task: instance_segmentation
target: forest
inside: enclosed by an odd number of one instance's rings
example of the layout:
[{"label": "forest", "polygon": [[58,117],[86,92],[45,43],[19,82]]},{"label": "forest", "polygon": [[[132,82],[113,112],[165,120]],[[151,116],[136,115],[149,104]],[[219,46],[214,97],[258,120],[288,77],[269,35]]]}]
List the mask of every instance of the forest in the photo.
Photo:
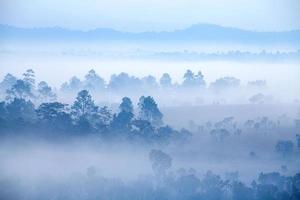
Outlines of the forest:
[{"label": "forest", "polygon": [[[7,74],[0,83],[1,93],[0,112],[1,154],[0,193],[2,199],[191,199],[278,200],[290,199],[295,200],[300,198],[300,175],[299,170],[300,158],[300,110],[298,101],[290,102],[281,111],[275,96],[268,96],[268,86],[265,80],[254,80],[241,87],[239,79],[234,77],[223,77],[207,84],[201,71],[195,74],[189,69],[183,74],[183,83],[174,83],[168,73],[164,73],[158,82],[151,74],[141,79],[124,73],[113,75],[108,83],[93,70],[88,72],[84,80],[74,77],[61,85],[60,89],[53,88],[44,81],[37,83],[34,71],[28,68],[19,79],[11,74]],[[168,95],[173,93],[191,96],[194,93],[211,94],[212,98],[205,101],[197,100],[198,105],[189,108],[188,103],[181,102],[168,107],[164,106],[160,107],[160,102],[168,101]],[[230,111],[242,109],[261,110],[267,115],[253,117],[246,112],[242,112],[243,117],[235,116],[220,117],[222,108],[230,107]],[[222,95],[227,96],[241,90],[243,86],[247,93],[238,105],[219,100]],[[194,109],[194,113],[200,113],[205,120],[199,121],[190,111],[185,124],[178,122],[184,120],[186,113],[180,110]],[[160,94],[158,100],[152,96],[153,92]],[[276,111],[276,117],[270,110]]]},{"label": "forest", "polygon": [[300,200],[300,11],[300,0],[253,0],[249,1],[231,0],[85,0],[0,0],[0,200]]}]

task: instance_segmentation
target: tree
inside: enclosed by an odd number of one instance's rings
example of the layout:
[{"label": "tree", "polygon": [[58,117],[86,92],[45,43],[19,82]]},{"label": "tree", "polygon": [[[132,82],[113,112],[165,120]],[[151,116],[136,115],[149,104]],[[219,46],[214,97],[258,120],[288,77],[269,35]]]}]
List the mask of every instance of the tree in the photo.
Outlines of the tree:
[{"label": "tree", "polygon": [[172,85],[172,80],[169,74],[168,73],[164,73],[160,79],[160,85],[163,87],[171,87]]},{"label": "tree", "polygon": [[71,108],[72,110],[72,115],[73,115],[75,119],[79,119],[81,117],[89,118],[91,116],[96,113],[97,113],[98,109],[98,108],[93,101],[91,96],[87,90],[83,90],[79,92],[74,103],[73,104]]},{"label": "tree", "polygon": [[157,86],[156,78],[154,76],[148,75],[150,76],[147,76],[143,78],[142,78],[141,82],[142,81],[145,87],[146,88],[150,89],[152,88],[156,88]]},{"label": "tree", "polygon": [[203,88],[206,84],[205,79],[204,81],[204,77],[201,71],[198,71],[197,75],[195,76],[196,82],[195,84],[198,86],[203,86]]},{"label": "tree", "polygon": [[144,139],[152,139],[155,134],[155,130],[154,128],[149,121],[138,119],[132,121],[133,132],[137,135],[141,136]]},{"label": "tree", "polygon": [[50,128],[50,130],[54,129],[57,131],[62,131],[64,132],[72,129],[72,121],[70,116],[68,112],[67,111],[67,106],[68,105],[57,102],[52,102],[50,103],[42,103],[36,111],[39,118],[42,122],[48,125],[47,128]]},{"label": "tree", "polygon": [[38,115],[41,120],[49,121],[53,121],[62,113],[66,111],[66,104],[64,104],[57,102],[53,102],[49,103],[43,103],[38,107],[37,111],[36,111]]},{"label": "tree", "polygon": [[126,73],[123,72],[117,75],[116,74],[112,75],[109,83],[108,88],[115,90],[126,89],[131,89],[129,90],[140,88],[142,83],[141,80],[133,76],[130,76]]},{"label": "tree", "polygon": [[34,89],[35,85],[35,74],[33,70],[32,69],[28,69],[24,74],[23,72],[23,81],[28,84],[31,88],[32,89]]},{"label": "tree", "polygon": [[110,110],[109,110],[107,106],[102,107],[100,108],[98,113],[100,117],[101,122],[102,124],[107,126],[108,125],[109,125],[112,119],[112,114]]},{"label": "tree", "polygon": [[138,105],[140,110],[139,113],[139,117],[140,119],[149,121],[152,125],[157,127],[162,125],[163,124],[162,119],[163,115],[162,114],[158,108],[157,104],[151,96],[146,97],[142,96],[139,100],[139,101]]},{"label": "tree", "polygon": [[128,112],[133,113],[133,105],[131,99],[127,97],[123,97],[125,98],[122,98],[122,101],[120,105],[119,106],[120,112],[125,111],[123,112]]},{"label": "tree", "polygon": [[76,126],[76,131],[80,133],[88,133],[94,131],[98,126],[100,122],[100,117],[98,113],[98,108],[93,101],[91,96],[87,90],[81,90],[77,95],[76,99],[71,108],[71,114],[75,120]]},{"label": "tree", "polygon": [[86,76],[85,75],[84,88],[86,88],[88,90],[94,91],[98,91],[104,88],[105,86],[105,82],[103,78],[102,78],[97,74],[96,74],[95,70],[91,69],[93,70],[90,70]]},{"label": "tree", "polygon": [[63,83],[61,87],[61,90],[65,92],[72,92],[76,91],[75,92],[79,91],[82,87],[82,83],[79,78],[78,78],[75,76],[74,76],[70,79],[69,83],[67,82]]},{"label": "tree", "polygon": [[78,117],[80,118],[76,121],[75,132],[80,133],[88,133],[92,132],[93,128],[92,125],[89,120],[85,117],[81,116],[82,117]]},{"label": "tree", "polygon": [[15,84],[8,90],[6,91],[7,95],[6,99],[8,100],[12,100],[16,98],[19,99],[30,99],[34,98],[34,94],[33,94],[31,86],[26,82],[22,80],[17,80]]},{"label": "tree", "polygon": [[16,119],[21,118],[26,121],[32,121],[36,119],[36,114],[35,110],[34,105],[31,101],[27,101],[23,99],[15,98],[12,101],[7,104],[6,109],[8,114],[8,118],[12,120]]},{"label": "tree", "polygon": [[166,175],[166,171],[172,166],[172,159],[169,155],[165,153],[160,150],[157,150],[153,149],[149,154],[149,158],[152,164],[152,168],[154,172],[155,175],[159,177],[163,177]]},{"label": "tree", "polygon": [[119,107],[120,111],[117,115],[114,115],[112,123],[113,128],[118,130],[129,131],[131,126],[131,122],[134,116],[133,111],[133,107],[132,102],[129,97],[124,97]]},{"label": "tree", "polygon": [[3,80],[0,84],[0,90],[5,91],[9,89],[16,83],[17,79],[17,78],[9,73],[7,74],[6,74]]},{"label": "tree", "polygon": [[130,131],[131,127],[131,122],[133,118],[133,113],[129,112],[122,111],[113,116],[112,124],[112,128],[115,130],[119,131],[126,132]]},{"label": "tree", "polygon": [[210,87],[215,90],[231,89],[238,88],[240,85],[240,80],[234,77],[222,77],[224,78],[220,78],[215,81],[216,82],[211,83]]},{"label": "tree", "polygon": [[38,89],[39,97],[42,102],[54,101],[56,100],[56,96],[53,92],[51,87],[44,81],[41,81],[38,85]]},{"label": "tree", "polygon": [[192,87],[204,87],[206,83],[205,82],[204,77],[201,71],[198,72],[196,76],[191,70],[187,70],[184,75],[184,80],[182,84],[183,86]]},{"label": "tree", "polygon": [[192,71],[188,69],[185,73],[183,79],[184,77],[184,80],[182,84],[184,86],[190,86],[194,85],[194,80],[195,76],[193,72]]},{"label": "tree", "polygon": [[103,106],[105,107],[101,107],[98,112],[99,120],[97,124],[97,129],[102,132],[107,131],[112,120],[112,116],[113,117],[111,112],[108,108],[107,106]]}]

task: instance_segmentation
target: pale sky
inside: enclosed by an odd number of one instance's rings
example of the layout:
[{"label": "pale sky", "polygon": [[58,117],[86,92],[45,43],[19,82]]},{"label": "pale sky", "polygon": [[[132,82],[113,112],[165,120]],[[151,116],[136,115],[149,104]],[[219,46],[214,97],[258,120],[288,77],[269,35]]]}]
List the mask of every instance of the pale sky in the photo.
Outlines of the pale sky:
[{"label": "pale sky", "polygon": [[193,24],[200,23],[209,23],[255,30],[283,30],[300,29],[300,0],[64,0],[0,0],[0,23],[5,24],[23,27],[42,27],[57,26],[74,29],[82,29],[86,30],[101,27],[105,27],[128,31],[163,30],[172,30],[187,27]]}]

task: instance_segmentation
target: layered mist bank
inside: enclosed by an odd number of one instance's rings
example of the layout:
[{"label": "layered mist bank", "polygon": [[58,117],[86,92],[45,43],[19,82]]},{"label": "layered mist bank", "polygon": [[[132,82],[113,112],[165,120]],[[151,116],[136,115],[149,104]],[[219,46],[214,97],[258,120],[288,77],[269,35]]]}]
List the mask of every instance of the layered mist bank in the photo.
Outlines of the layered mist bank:
[{"label": "layered mist bank", "polygon": [[290,0],[237,1],[233,0],[177,0],[173,1],[163,0],[109,0],[68,1],[54,0],[0,0],[0,200],[300,200],[300,20],[300,1]]},{"label": "layered mist bank", "polygon": [[[295,146],[289,147],[285,140],[276,144],[273,138],[279,135],[275,130],[268,134],[248,132],[244,132],[238,136],[229,136],[223,141],[216,140],[210,134],[200,133],[195,134],[191,140],[179,143],[173,142],[164,145],[155,143],[127,141],[106,141],[101,139],[96,135],[90,136],[84,135],[78,138],[68,138],[68,140],[61,141],[58,136],[54,142],[40,138],[40,131],[38,138],[26,135],[11,138],[1,139],[1,168],[0,179],[1,187],[0,194],[3,199],[76,199],[80,198],[93,199],[105,198],[118,199],[237,199],[299,199],[299,148],[295,144],[295,138],[291,138]],[[290,132],[284,128],[285,133]]]},{"label": "layered mist bank", "polygon": [[[174,76],[177,82],[181,81],[181,74],[189,68],[195,71],[201,69],[207,76],[211,76],[210,81],[217,78],[214,74],[218,76],[245,76],[240,78],[246,81],[247,77],[254,75],[259,75],[266,79],[275,75],[279,81],[283,68],[288,77],[299,72],[299,30],[278,32],[262,32],[248,31],[211,25],[196,25],[186,29],[170,32],[125,33],[112,30],[100,29],[93,31],[75,31],[58,28],[35,28],[31,29],[10,27],[3,24],[0,28],[0,76],[4,76],[7,71],[3,70],[9,68],[11,73],[18,73],[26,67],[32,68],[46,80],[56,86],[61,83],[50,80],[53,75],[49,76],[41,72],[47,71],[47,73],[57,72],[64,68],[64,73],[55,73],[62,79],[67,79],[73,75],[84,76],[87,67],[96,69],[107,81],[112,73],[120,73],[124,71],[130,74],[140,77],[149,74],[159,77],[163,72],[159,69],[163,68]],[[248,73],[240,73],[242,66]]]},{"label": "layered mist bank", "polygon": [[[110,82],[106,83],[94,70],[90,70],[83,80],[74,77],[62,85],[60,89],[54,89],[44,81],[37,82],[34,71],[29,69],[19,78],[8,73],[1,82],[0,123],[0,197],[4,199],[224,199],[251,199],[255,200],[272,199],[299,199],[300,191],[299,179],[300,151],[300,106],[297,99],[284,98],[285,104],[278,100],[282,96],[279,89],[270,96],[268,82],[254,79],[241,87],[239,78],[231,77],[222,77],[210,83],[206,82],[202,73],[187,70],[181,83],[174,84],[169,74],[165,73],[158,82],[153,76],[139,78],[123,73],[112,76]],[[205,100],[198,99],[196,105],[191,105],[191,99],[196,98],[199,93]],[[170,99],[172,93],[181,103],[173,103]],[[151,91],[157,95],[151,96]],[[207,101],[207,96],[213,96]]]},{"label": "layered mist bank", "polygon": [[[70,100],[74,99],[78,92],[82,90],[88,90],[94,98],[98,105],[103,105],[110,106],[114,109],[121,99],[125,96],[130,97],[135,104],[141,96],[151,96],[155,98],[161,107],[212,105],[229,105],[248,104],[252,105],[283,104],[298,106],[300,97],[298,91],[300,88],[300,83],[297,77],[299,70],[297,66],[269,66],[273,71],[265,71],[259,68],[267,66],[254,65],[253,68],[249,65],[241,71],[238,65],[230,67],[232,74],[228,73],[224,74],[221,69],[216,72],[212,65],[203,69],[211,73],[202,73],[199,68],[193,67],[194,70],[180,70],[175,77],[168,73],[160,73],[158,77],[144,72],[144,76],[137,76],[123,72],[111,74],[109,78],[105,78],[99,75],[95,70],[83,71],[81,76],[74,76],[72,68],[70,68],[70,79],[60,79],[61,74],[57,74],[56,70],[50,70],[49,73],[45,73],[38,68],[40,72],[36,78],[33,69],[26,70],[22,76],[8,73],[4,75],[0,85],[1,94],[0,99],[5,100],[13,99],[15,97],[29,99],[36,104],[46,101],[52,101],[59,100],[65,103],[70,103]],[[26,87],[26,79],[32,78],[32,88]],[[48,80],[58,83],[53,85],[48,84]],[[153,64],[153,68],[157,68],[160,66]],[[225,65],[223,70],[230,68]],[[42,78],[46,76],[47,82]],[[255,76],[258,71],[261,73]]]},{"label": "layered mist bank", "polygon": [[[188,145],[182,145],[179,151],[178,146],[163,146],[138,144],[103,143],[84,139],[60,144],[56,144],[32,139],[28,140],[16,140],[1,142],[1,169],[0,178],[1,188],[0,193],[2,198],[7,199],[76,199],[80,198],[91,199],[204,199],[299,199],[299,174],[295,174],[300,163],[295,163],[293,156],[287,159],[279,158],[266,160],[264,156],[245,158],[226,159],[201,157],[186,158],[185,155],[191,155],[191,151],[186,149]],[[203,148],[192,147],[201,153]],[[193,152],[194,156],[198,154]]]},{"label": "layered mist bank", "polygon": [[[113,75],[118,77],[126,72],[127,79],[141,86],[148,78],[151,83],[160,86],[159,79],[167,72],[170,76],[172,85],[183,85],[185,72],[190,69],[195,75],[201,70],[208,89],[212,83],[221,78],[232,77],[240,80],[241,91],[223,92],[200,91],[197,89],[193,91],[185,89],[181,91],[172,89],[162,90],[148,84],[145,88],[129,87],[125,90],[103,94],[99,91],[95,92],[89,89],[97,101],[116,103],[124,96],[129,96],[135,103],[141,95],[151,95],[163,106],[177,105],[188,103],[195,105],[225,102],[232,104],[247,103],[250,97],[262,92],[270,100],[274,96],[275,102],[290,103],[299,100],[300,82],[298,76],[299,72],[299,31],[265,32],[250,31],[204,24],[200,24],[181,30],[170,32],[159,32],[127,33],[105,29],[99,29],[92,31],[76,31],[59,28],[19,28],[2,25],[0,29],[0,78],[4,77],[8,71],[14,75],[20,77],[25,67],[33,69],[38,75],[37,80],[47,82],[52,88],[56,88],[56,92],[63,102],[75,97],[78,91],[85,88],[78,88],[68,96],[58,94],[63,82],[71,82],[75,75],[83,83],[88,71],[87,67],[95,70],[104,81],[104,88],[109,86]],[[267,91],[256,90],[250,91],[247,87],[248,83],[258,80],[267,81]]]}]

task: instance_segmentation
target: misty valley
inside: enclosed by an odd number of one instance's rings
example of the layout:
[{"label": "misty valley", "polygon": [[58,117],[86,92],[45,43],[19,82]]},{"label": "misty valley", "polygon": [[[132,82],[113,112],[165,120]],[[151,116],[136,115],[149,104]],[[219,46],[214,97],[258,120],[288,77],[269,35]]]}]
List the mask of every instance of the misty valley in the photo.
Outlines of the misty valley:
[{"label": "misty valley", "polygon": [[300,200],[300,0],[253,0],[249,1],[233,0],[85,0],[0,0],[0,200]]},{"label": "misty valley", "polygon": [[75,75],[68,80],[59,80],[60,86],[54,87],[38,77],[34,70],[28,68],[20,77],[8,72],[0,82],[0,199],[53,199],[57,200],[76,199],[194,199],[217,200],[221,199],[244,200],[300,200],[300,97],[293,88],[279,87],[265,80],[250,76],[254,80],[244,81],[232,75],[217,78],[208,82],[204,73],[187,69],[181,76],[183,81],[175,81],[169,73],[162,73],[160,77],[150,75],[139,77],[123,72],[111,75],[109,80],[102,77],[93,69],[89,70],[81,80]]}]

